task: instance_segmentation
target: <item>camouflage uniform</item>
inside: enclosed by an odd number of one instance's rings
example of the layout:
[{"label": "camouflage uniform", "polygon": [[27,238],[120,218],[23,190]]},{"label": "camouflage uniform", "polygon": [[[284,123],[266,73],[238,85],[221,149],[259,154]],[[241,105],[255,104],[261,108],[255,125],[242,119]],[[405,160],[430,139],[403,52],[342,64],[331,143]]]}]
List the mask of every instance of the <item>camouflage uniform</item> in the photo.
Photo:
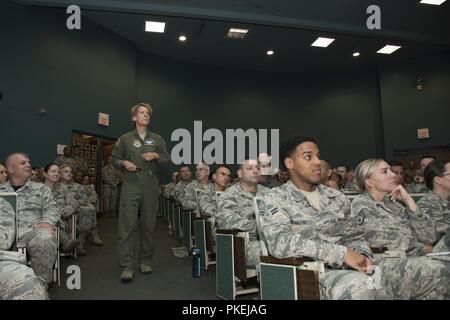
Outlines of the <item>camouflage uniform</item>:
[{"label": "camouflage uniform", "polygon": [[79,156],[74,156],[75,166],[73,169],[74,173],[75,176],[77,172],[82,172],[84,176],[85,175],[88,173],[88,165],[87,161],[83,158]]},{"label": "camouflage uniform", "polygon": [[249,233],[249,241],[246,250],[246,258],[247,266],[253,267],[259,265],[261,249],[255,216],[254,205],[254,197],[256,196],[263,197],[270,189],[260,185],[257,185],[257,191],[255,195],[245,190],[240,183],[239,183],[227,189],[218,199],[218,208],[216,218],[217,228],[224,229],[238,229]]},{"label": "camouflage uniform", "polygon": [[282,183],[278,180],[276,175],[271,175],[273,176],[268,176],[266,181],[260,182],[259,184],[265,187],[270,188],[278,187],[282,185]]},{"label": "camouflage uniform", "polygon": [[175,200],[176,200],[181,203],[182,199],[184,198],[187,186],[195,181],[196,180],[189,181],[191,182],[186,183],[182,181],[179,181],[176,185],[174,189],[173,193]]},{"label": "camouflage uniform", "polygon": [[82,185],[74,182],[70,182],[70,183],[62,185],[67,189],[69,193],[73,195],[80,205],[77,212],[78,213],[77,220],[77,236],[79,243],[78,249],[80,255],[85,255],[85,248],[86,238],[92,231],[96,230],[97,224],[97,217],[96,208],[90,203],[86,192]]},{"label": "camouflage uniform", "polygon": [[57,157],[54,162],[56,164],[60,167],[63,165],[67,165],[71,167],[73,172],[75,173],[76,162],[74,158],[70,157],[66,157],[65,155],[61,155]]},{"label": "camouflage uniform", "polygon": [[364,235],[371,247],[386,247],[391,251],[398,251],[398,257],[392,258],[375,258],[375,262],[381,269],[383,277],[383,289],[389,297],[396,299],[449,299],[450,279],[449,265],[441,261],[432,259],[422,256],[424,249],[422,242],[426,239],[426,232],[431,224],[428,216],[423,214],[419,207],[414,214],[397,202],[390,201],[388,194],[383,203],[379,203],[370,198],[369,194],[365,192],[355,198],[352,202],[352,216],[355,220],[353,232]]},{"label": "camouflage uniform", "polygon": [[[46,229],[42,228],[33,229],[36,224],[43,223],[47,223],[55,228],[60,219],[59,209],[49,188],[45,185],[41,183],[36,183],[29,180],[26,184],[17,190],[18,200],[18,214],[19,224],[18,228],[19,236],[19,241],[25,244],[31,261],[31,265],[36,275],[51,283],[53,276],[53,267],[57,253],[57,245],[55,237]],[[14,192],[14,190],[8,181],[0,185],[0,192]],[[0,211],[0,220],[3,226],[8,227],[5,216],[9,213]]]},{"label": "camouflage uniform", "polygon": [[425,243],[433,245],[436,244],[433,251],[450,251],[450,246],[445,244],[445,239],[442,239],[445,234],[450,232],[450,204],[449,200],[442,200],[438,195],[431,191],[428,191],[417,203],[418,206],[424,214],[426,214],[433,223],[431,228],[425,229]]},{"label": "camouflage uniform", "polygon": [[174,195],[174,191],[176,184],[173,182],[170,183],[164,186],[165,188],[165,195],[168,197],[173,197]]},{"label": "camouflage uniform", "polygon": [[202,192],[198,195],[198,198],[200,210],[200,214],[204,216],[208,216],[213,218],[216,216],[218,209],[218,205],[217,201],[218,199],[218,195],[215,190],[213,184],[209,185],[207,189]]},{"label": "camouflage uniform", "polygon": [[[161,136],[148,130],[143,140],[136,129],[121,136],[117,142],[112,152],[113,164],[116,169],[122,169],[122,161],[126,160],[131,162],[141,170],[136,172],[123,171],[123,183],[120,197],[119,220],[119,261],[122,268],[133,270],[135,261],[134,261],[137,232],[138,225],[140,229],[140,243],[139,262],[142,264],[150,264],[153,253],[155,242],[155,236],[154,232],[159,203],[158,199],[159,189],[157,177],[157,167],[171,160],[167,151],[165,142]],[[150,161],[146,161],[142,159],[142,155],[149,152],[157,152],[160,158]],[[138,214],[140,217],[138,221]]]},{"label": "camouflage uniform", "polygon": [[368,276],[360,272],[352,270],[338,270],[344,268],[344,260],[348,248],[367,256],[371,256],[371,251],[365,240],[355,236],[351,239],[346,239],[345,235],[350,217],[350,203],[341,192],[323,185],[318,185],[317,188],[320,194],[320,210],[315,209],[308,201],[301,191],[290,181],[280,187],[272,189],[260,202],[260,226],[270,254],[276,258],[299,257],[303,256],[324,262],[328,268],[320,279],[321,299],[372,299],[377,298],[376,292],[368,288],[366,284]]},{"label": "camouflage uniform", "polygon": [[60,222],[60,243],[63,244],[69,241],[71,232],[71,226],[69,220],[73,214],[77,212],[80,206],[80,204],[76,199],[74,194],[60,184],[60,183],[56,183],[51,190],[52,190],[53,196],[59,207],[61,219]]},{"label": "camouflage uniform", "polygon": [[196,180],[193,181],[193,182],[186,186],[184,197],[183,196],[180,200],[182,206],[184,210],[195,211],[197,211],[197,206],[198,204],[197,199],[196,190],[200,190],[205,191],[209,188],[213,188],[212,183],[208,182],[206,183],[208,184],[201,184]]},{"label": "camouflage uniform", "polygon": [[406,184],[405,189],[408,193],[414,193],[412,194],[419,193],[424,193],[428,191],[429,191],[425,184],[415,183],[409,183],[411,184]]},{"label": "camouflage uniform", "polygon": [[111,163],[102,168],[103,190],[103,212],[112,216],[116,216],[116,207],[118,199],[118,186],[122,181],[122,176],[121,172],[114,168]]},{"label": "camouflage uniform", "polygon": [[86,194],[88,199],[88,203],[97,208],[98,198],[97,194],[93,185],[89,184],[90,185],[82,185],[83,188]]}]

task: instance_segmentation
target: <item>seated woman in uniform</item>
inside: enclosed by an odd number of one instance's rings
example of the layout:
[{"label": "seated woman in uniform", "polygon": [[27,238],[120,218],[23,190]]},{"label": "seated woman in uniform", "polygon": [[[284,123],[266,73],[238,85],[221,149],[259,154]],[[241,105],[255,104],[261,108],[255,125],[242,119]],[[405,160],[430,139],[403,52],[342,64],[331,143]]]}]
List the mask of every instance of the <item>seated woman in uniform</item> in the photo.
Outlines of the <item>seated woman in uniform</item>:
[{"label": "seated woman in uniform", "polygon": [[60,222],[60,246],[64,252],[69,252],[79,245],[78,239],[73,239],[69,236],[71,232],[70,227],[70,219],[77,211],[80,206],[80,204],[70,192],[70,191],[62,186],[60,182],[61,175],[59,166],[53,163],[44,166],[44,184],[49,187],[53,194],[53,196],[59,207],[61,219]]},{"label": "seated woman in uniform", "polygon": [[434,245],[433,251],[449,251],[450,249],[450,195],[450,161],[445,161],[435,160],[428,165],[425,170],[424,173],[425,184],[429,190],[417,203],[418,207],[429,217],[432,222],[431,228],[428,229],[424,232],[427,237],[426,243]]},{"label": "seated woman in uniform", "polygon": [[[416,204],[413,199],[398,182],[388,163],[382,159],[368,159],[359,164],[356,170],[356,183],[363,192],[352,200],[353,234],[362,236],[369,243],[370,247],[388,248],[390,259],[383,256],[375,259],[375,263],[380,267],[383,274],[390,274],[390,280],[383,285],[393,299],[450,299],[450,269],[448,263],[423,256],[434,248],[426,242],[426,231],[431,225],[429,217]],[[401,286],[397,283],[401,278]]]}]

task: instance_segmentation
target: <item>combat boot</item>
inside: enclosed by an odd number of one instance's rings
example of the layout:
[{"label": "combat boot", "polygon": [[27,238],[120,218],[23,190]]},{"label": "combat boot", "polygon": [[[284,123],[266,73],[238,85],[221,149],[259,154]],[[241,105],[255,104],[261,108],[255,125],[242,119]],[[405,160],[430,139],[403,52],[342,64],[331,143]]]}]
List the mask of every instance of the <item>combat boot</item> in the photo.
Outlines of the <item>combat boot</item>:
[{"label": "combat boot", "polygon": [[63,229],[60,232],[60,243],[62,251],[66,253],[74,249],[79,245],[79,241],[76,239],[71,239]]},{"label": "combat boot", "polygon": [[131,270],[126,268],[122,270],[121,277],[122,282],[128,282],[132,281],[134,274],[135,273]]},{"label": "combat boot", "polygon": [[98,230],[96,226],[95,228],[92,229],[91,233],[90,233],[92,237],[91,242],[96,246],[102,246],[103,244],[103,243],[98,234]]}]

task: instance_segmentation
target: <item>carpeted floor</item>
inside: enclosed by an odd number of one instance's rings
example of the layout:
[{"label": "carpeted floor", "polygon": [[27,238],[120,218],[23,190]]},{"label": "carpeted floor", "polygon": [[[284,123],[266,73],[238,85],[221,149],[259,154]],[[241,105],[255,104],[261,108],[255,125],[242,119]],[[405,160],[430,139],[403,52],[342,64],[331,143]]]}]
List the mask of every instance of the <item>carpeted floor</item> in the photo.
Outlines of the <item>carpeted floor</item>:
[{"label": "carpeted floor", "polygon": [[[50,299],[83,299],[137,299],[192,300],[216,300],[215,270],[214,266],[206,271],[202,270],[202,276],[198,278],[192,278],[192,258],[174,258],[172,253],[171,247],[180,247],[181,243],[177,242],[168,233],[166,225],[162,222],[162,218],[158,218],[156,228],[157,246],[152,264],[153,268],[153,273],[149,275],[143,275],[136,269],[134,281],[123,284],[120,280],[121,270],[117,261],[117,219],[109,218],[103,218],[98,220],[99,228],[99,233],[104,243],[100,248],[92,245],[87,246],[87,255],[76,260],[61,257],[61,287],[54,285],[49,291]],[[79,265],[81,272],[81,290],[68,290],[66,283],[67,277],[71,275],[66,272],[68,265]]]}]

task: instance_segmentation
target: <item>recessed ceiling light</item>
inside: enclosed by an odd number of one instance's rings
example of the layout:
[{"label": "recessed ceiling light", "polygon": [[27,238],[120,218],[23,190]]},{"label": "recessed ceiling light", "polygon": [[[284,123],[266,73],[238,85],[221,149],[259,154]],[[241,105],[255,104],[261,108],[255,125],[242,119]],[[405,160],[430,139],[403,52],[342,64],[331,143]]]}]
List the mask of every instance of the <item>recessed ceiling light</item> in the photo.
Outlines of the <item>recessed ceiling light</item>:
[{"label": "recessed ceiling light", "polygon": [[311,45],[311,46],[318,47],[326,47],[330,45],[335,39],[330,38],[318,37]]},{"label": "recessed ceiling light", "polygon": [[145,31],[147,32],[164,33],[165,28],[165,24],[164,22],[146,21],[145,26]]},{"label": "recessed ceiling light", "polygon": [[183,42],[187,40],[187,37],[183,35],[180,35],[178,39],[179,39],[179,41]]},{"label": "recessed ceiling light", "polygon": [[360,54],[359,52],[354,52],[353,55],[353,57],[357,57],[361,55]]},{"label": "recessed ceiling light", "polygon": [[439,5],[440,5],[446,1],[447,0],[421,0],[420,3],[424,4]]},{"label": "recessed ceiling light", "polygon": [[390,54],[401,48],[401,46],[391,45],[386,45],[386,46],[377,51],[377,53],[384,54]]},{"label": "recessed ceiling light", "polygon": [[265,53],[270,56],[274,54],[274,51],[273,50],[269,50]]},{"label": "recessed ceiling light", "polygon": [[244,39],[246,35],[247,35],[249,30],[248,29],[230,28],[228,32],[227,37],[233,39]]}]

